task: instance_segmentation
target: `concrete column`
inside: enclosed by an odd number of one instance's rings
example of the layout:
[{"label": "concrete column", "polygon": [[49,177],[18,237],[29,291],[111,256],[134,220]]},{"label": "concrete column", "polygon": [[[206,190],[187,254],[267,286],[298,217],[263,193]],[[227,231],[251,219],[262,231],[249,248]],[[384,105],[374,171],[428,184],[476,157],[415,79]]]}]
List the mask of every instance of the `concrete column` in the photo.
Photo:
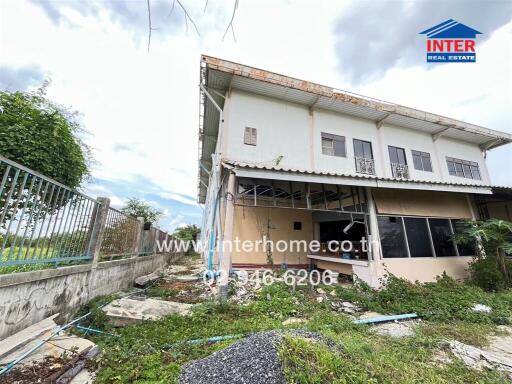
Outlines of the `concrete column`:
[{"label": "concrete column", "polygon": [[226,199],[225,217],[224,224],[224,237],[223,235],[224,244],[231,242],[231,246],[224,247],[221,261],[219,267],[220,274],[219,285],[219,296],[221,300],[225,300],[227,297],[228,289],[229,273],[231,269],[232,261],[232,247],[233,233],[234,211],[234,203],[236,179],[235,174],[231,172],[228,179],[227,190],[225,195]]},{"label": "concrete column", "polygon": [[371,242],[369,246],[371,250],[372,261],[379,261],[382,259],[380,247],[380,238],[379,234],[376,209],[372,194],[372,190],[370,187],[366,187],[367,203],[368,207],[369,219],[369,224],[371,235]]},{"label": "concrete column", "polygon": [[92,228],[89,247],[89,253],[91,257],[92,268],[96,268],[99,261],[100,251],[104,233],[108,210],[110,205],[110,198],[100,197],[97,200],[97,205],[95,211],[94,219],[94,223]]},{"label": "concrete column", "polygon": [[138,222],[137,229],[136,237],[134,247],[134,254],[137,255],[141,252],[142,246],[143,236],[144,218],[142,217],[137,217]]}]

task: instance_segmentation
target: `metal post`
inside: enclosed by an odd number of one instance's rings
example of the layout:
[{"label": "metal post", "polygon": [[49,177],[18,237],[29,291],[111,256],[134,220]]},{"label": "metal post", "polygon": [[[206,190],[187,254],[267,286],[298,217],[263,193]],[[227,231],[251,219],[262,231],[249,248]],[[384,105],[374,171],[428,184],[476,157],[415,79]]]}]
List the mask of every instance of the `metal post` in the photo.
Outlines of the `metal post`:
[{"label": "metal post", "polygon": [[236,179],[235,175],[232,171],[229,175],[226,196],[226,209],[225,214],[224,237],[223,235],[224,244],[219,244],[222,247],[229,242],[230,243],[224,250],[222,259],[220,261],[219,272],[220,270],[219,289],[219,296],[221,300],[225,300],[227,298],[229,277],[232,261],[232,248],[233,232],[234,210],[234,205],[235,183]]},{"label": "metal post", "polygon": [[94,223],[92,228],[90,241],[89,248],[89,254],[91,258],[93,268],[96,268],[99,260],[101,245],[103,238],[107,216],[108,211],[110,204],[110,198],[99,197],[97,200],[97,210],[96,208]]}]

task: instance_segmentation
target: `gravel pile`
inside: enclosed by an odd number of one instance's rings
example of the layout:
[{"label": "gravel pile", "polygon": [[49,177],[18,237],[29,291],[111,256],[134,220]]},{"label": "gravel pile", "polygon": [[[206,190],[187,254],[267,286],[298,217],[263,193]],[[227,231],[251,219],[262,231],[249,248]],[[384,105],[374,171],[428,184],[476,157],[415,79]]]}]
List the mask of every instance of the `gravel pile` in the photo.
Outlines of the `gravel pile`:
[{"label": "gravel pile", "polygon": [[180,377],[179,384],[224,384],[228,383],[247,384],[286,384],[286,382],[278,355],[279,344],[285,334],[303,338],[313,341],[321,341],[333,348],[339,348],[335,343],[318,334],[300,330],[292,330],[286,331],[276,330],[256,334],[236,342],[226,349],[214,353],[206,358],[190,362],[184,365]]}]

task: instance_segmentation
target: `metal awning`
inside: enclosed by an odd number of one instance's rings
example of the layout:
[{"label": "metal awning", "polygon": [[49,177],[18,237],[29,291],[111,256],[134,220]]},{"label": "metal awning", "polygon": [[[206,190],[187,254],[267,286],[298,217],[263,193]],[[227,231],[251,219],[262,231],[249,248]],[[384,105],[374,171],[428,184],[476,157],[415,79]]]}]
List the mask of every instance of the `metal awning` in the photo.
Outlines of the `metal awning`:
[{"label": "metal awning", "polygon": [[483,194],[492,194],[492,186],[480,184],[450,183],[446,182],[405,179],[399,179],[385,178],[367,175],[363,175],[343,174],[331,172],[318,172],[309,170],[293,169],[289,169],[280,167],[231,161],[228,160],[223,162],[227,166],[234,169],[235,174],[239,177],[304,182],[368,187],[379,188],[394,188],[414,190],[425,190],[464,193]]}]

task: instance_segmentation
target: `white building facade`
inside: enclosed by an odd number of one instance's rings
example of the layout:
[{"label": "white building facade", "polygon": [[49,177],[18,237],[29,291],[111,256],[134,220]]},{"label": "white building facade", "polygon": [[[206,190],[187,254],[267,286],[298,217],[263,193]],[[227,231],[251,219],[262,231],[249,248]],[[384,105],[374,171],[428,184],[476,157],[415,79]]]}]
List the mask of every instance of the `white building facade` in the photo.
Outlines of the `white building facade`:
[{"label": "white building facade", "polygon": [[[209,245],[205,255],[209,268],[215,270],[239,268],[284,267],[314,267],[333,270],[360,278],[375,287],[386,272],[412,280],[428,281],[445,272],[457,278],[465,277],[466,268],[475,250],[455,243],[450,237],[462,227],[462,221],[489,217],[488,205],[497,189],[492,186],[485,159],[486,151],[512,141],[512,135],[429,113],[341,91],[328,87],[203,55],[201,62],[199,177],[198,198],[205,206],[203,238]],[[214,245],[237,239],[256,241],[263,237],[274,241],[306,240],[318,242],[321,248],[314,251],[264,249],[255,251],[217,250]],[[511,219],[512,207],[506,202],[490,210],[505,219]],[[332,251],[329,243],[349,240],[355,244],[354,249]],[[373,239],[372,245],[365,250],[360,238]]]}]

